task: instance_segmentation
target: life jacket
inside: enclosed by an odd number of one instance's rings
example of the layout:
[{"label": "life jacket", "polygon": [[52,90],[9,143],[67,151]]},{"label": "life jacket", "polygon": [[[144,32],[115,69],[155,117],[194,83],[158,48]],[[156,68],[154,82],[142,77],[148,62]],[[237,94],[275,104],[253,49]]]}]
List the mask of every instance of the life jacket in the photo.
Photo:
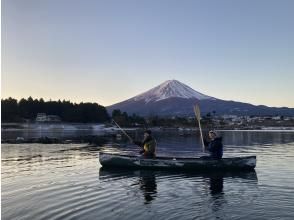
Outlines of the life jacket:
[{"label": "life jacket", "polygon": [[223,155],[223,150],[222,137],[217,137],[219,138],[216,138],[210,142],[209,141],[208,149],[210,152],[210,156],[214,159],[221,159]]},{"label": "life jacket", "polygon": [[157,143],[156,142],[154,138],[151,138],[151,140],[145,142],[143,146],[145,152],[144,154],[154,155],[155,157]]}]

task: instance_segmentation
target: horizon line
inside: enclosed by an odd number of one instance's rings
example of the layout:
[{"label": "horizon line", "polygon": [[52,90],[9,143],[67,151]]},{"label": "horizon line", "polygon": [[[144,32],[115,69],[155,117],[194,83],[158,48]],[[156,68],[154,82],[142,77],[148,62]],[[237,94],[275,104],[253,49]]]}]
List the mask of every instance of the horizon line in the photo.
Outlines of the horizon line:
[{"label": "horizon line", "polygon": [[[62,101],[60,102],[66,101],[70,102],[74,104],[87,103],[95,103],[101,106],[105,107],[109,107],[116,104],[120,103],[132,98],[133,96],[130,98],[126,99],[122,101],[116,102],[112,104],[108,105],[100,104],[99,102],[93,101],[73,101],[69,99],[61,98],[56,99],[39,97],[28,96],[26,99],[25,97],[19,98],[15,98],[11,96],[6,96],[8,97],[1,97],[1,101],[7,99],[11,98],[17,100],[18,104],[22,98],[26,100],[30,98],[30,97],[34,100],[38,100],[42,99],[47,102],[51,101],[55,102]],[[253,104],[249,102],[245,102],[233,100],[226,100],[222,99],[223,101],[227,101],[240,102],[245,104],[249,104],[255,106],[264,106],[272,108],[283,108],[294,109],[294,105],[293,107],[287,106],[271,106],[264,104]]]}]

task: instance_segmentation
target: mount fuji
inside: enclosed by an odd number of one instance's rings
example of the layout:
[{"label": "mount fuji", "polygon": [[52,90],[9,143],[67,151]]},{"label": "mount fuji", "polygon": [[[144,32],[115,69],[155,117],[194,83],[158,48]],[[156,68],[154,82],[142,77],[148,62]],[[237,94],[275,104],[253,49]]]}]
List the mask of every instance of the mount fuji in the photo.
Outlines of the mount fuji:
[{"label": "mount fuji", "polygon": [[239,102],[222,100],[203,94],[176,80],[169,80],[143,93],[126,100],[107,107],[107,109],[110,113],[115,109],[119,109],[123,112],[127,112],[129,114],[135,114],[143,116],[193,116],[193,106],[197,103],[199,104],[203,115],[214,111],[218,115],[230,114],[231,115],[275,115],[294,116],[294,109],[285,107],[281,108],[263,106],[263,105],[256,106],[251,104]]},{"label": "mount fuji", "polygon": [[154,102],[171,98],[175,98],[194,99],[200,100],[209,99],[213,99],[212,97],[205,95],[194,90],[188,86],[176,80],[168,80],[161,84],[146,92],[132,98],[131,100],[136,101],[144,101],[145,103]]}]

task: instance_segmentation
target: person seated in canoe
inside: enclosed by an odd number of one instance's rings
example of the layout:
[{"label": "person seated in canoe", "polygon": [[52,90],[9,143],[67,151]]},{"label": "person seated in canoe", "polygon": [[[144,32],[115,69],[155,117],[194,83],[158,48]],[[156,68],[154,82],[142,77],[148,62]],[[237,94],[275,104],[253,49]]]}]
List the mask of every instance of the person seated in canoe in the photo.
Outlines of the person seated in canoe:
[{"label": "person seated in canoe", "polygon": [[155,158],[156,146],[157,146],[156,141],[152,135],[152,134],[151,130],[145,130],[144,133],[144,137],[143,141],[134,141],[134,145],[135,144],[143,148],[140,152],[144,158]]},{"label": "person seated in canoe", "polygon": [[221,159],[223,155],[223,150],[222,137],[220,137],[216,131],[214,131],[210,130],[208,134],[209,136],[209,140],[205,140],[204,138],[204,144],[207,150],[209,151],[210,155],[211,156],[205,156],[201,158],[214,159]]}]

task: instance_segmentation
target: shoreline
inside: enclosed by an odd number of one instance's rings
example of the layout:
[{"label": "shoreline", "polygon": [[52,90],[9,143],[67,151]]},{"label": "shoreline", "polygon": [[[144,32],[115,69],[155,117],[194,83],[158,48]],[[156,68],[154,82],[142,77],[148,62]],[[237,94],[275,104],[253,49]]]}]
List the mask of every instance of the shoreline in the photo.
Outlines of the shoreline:
[{"label": "shoreline", "polygon": [[[106,131],[113,130],[121,130],[115,126],[113,126],[108,123],[1,123],[1,130],[25,130],[48,129],[56,129],[79,130],[89,130],[89,129]],[[258,126],[251,125],[249,126],[240,126],[242,127],[234,126],[215,126],[215,130],[232,130],[230,131],[237,130],[294,130],[294,126],[262,126],[258,125]],[[150,127],[151,129],[158,130],[182,130],[180,129],[187,130],[198,130],[198,126],[195,125],[195,127],[186,126],[182,126],[168,127],[162,126]],[[126,130],[137,130],[144,129],[144,126],[138,126],[126,127],[120,126]],[[205,130],[205,125],[204,128]]]},{"label": "shoreline", "polygon": [[[23,124],[15,123],[1,124],[1,144],[14,144],[31,143],[54,144],[78,144],[83,143],[96,146],[107,143],[107,139],[124,138],[119,128],[115,127],[110,127],[109,124],[68,124],[45,124],[33,123],[26,126],[22,127]],[[252,129],[244,128],[215,128],[215,130],[222,132],[230,131],[237,132],[294,132],[294,127],[263,127],[258,129],[250,128]],[[182,137],[195,135],[195,132],[199,132],[199,128],[195,127],[151,127],[150,129],[157,133],[172,132]],[[145,128],[140,127],[122,128],[129,132],[142,132]],[[205,128],[202,130],[206,131],[209,130]],[[3,125],[9,127],[3,127]]]}]

